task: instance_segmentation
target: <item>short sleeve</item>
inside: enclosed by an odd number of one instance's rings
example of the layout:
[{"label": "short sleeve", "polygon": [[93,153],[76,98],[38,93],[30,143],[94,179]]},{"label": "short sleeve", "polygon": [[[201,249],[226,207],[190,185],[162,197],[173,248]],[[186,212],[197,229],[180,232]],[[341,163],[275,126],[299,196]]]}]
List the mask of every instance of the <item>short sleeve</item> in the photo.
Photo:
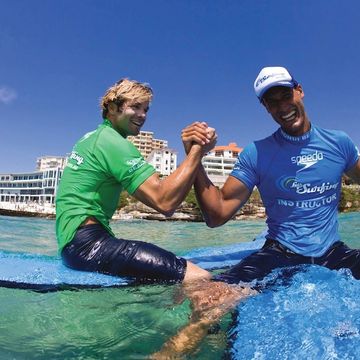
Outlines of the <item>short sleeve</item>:
[{"label": "short sleeve", "polygon": [[230,175],[236,178],[245,184],[250,191],[252,191],[254,187],[258,184],[258,176],[256,170],[257,154],[257,150],[254,143],[253,143],[244,148],[244,149],[238,156],[237,160],[232,171]]},{"label": "short sleeve", "polygon": [[147,163],[134,145],[111,129],[104,129],[103,133],[99,137],[94,152],[96,155],[98,161],[102,164],[103,168],[108,174],[112,176],[131,194],[147,179],[153,174],[156,173],[154,167]]},{"label": "short sleeve", "polygon": [[358,149],[350,138],[346,133],[343,133],[343,136],[342,136],[340,145],[342,149],[345,159],[345,172],[349,171],[356,164],[359,159],[359,151]]}]

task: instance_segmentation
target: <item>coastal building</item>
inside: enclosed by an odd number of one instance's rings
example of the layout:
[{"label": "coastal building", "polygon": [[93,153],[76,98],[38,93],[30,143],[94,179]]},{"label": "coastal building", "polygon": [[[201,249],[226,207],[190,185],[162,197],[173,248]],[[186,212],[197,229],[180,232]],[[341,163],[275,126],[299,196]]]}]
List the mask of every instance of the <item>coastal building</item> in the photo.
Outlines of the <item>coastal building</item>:
[{"label": "coastal building", "polygon": [[14,173],[0,174],[0,200],[1,204],[5,203],[22,204],[54,204],[55,197],[59,182],[62,174],[63,168],[59,167],[32,172]]},{"label": "coastal building", "polygon": [[63,156],[43,156],[38,158],[37,157],[36,166],[36,170],[39,171],[46,170],[54,168],[59,168],[63,169],[66,165],[67,161],[67,157]]},{"label": "coastal building", "polygon": [[228,176],[231,172],[238,156],[242,152],[243,148],[238,147],[236,143],[230,143],[226,146],[217,146],[206,155],[202,158],[202,163],[207,174],[212,182],[217,186],[222,186],[225,182]]},{"label": "coastal building", "polygon": [[174,150],[167,147],[162,149],[153,150],[147,158],[147,162],[154,166],[156,170],[160,175],[167,176],[171,174],[177,167],[177,152]]},{"label": "coastal building", "polygon": [[144,158],[145,158],[146,160],[153,150],[159,149],[163,148],[168,147],[168,141],[166,140],[155,139],[154,137],[154,133],[150,131],[140,131],[140,133],[136,136],[128,136],[127,139],[128,140],[134,144],[138,149]]},{"label": "coastal building", "polygon": [[27,210],[32,207],[48,205],[49,207],[54,206],[57,189],[65,166],[67,162],[67,157],[63,156],[43,156],[36,159],[36,170],[32,172],[10,173],[0,174],[0,204],[2,208]]}]

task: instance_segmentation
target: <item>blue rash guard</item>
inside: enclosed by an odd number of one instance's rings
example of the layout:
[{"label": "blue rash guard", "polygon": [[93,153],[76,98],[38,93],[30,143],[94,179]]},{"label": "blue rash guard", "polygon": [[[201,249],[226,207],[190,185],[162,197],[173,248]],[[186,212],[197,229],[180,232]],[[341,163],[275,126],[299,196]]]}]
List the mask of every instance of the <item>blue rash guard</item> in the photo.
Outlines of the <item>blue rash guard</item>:
[{"label": "blue rash guard", "polygon": [[359,158],[358,150],[349,137],[343,131],[328,130],[313,126],[309,132],[299,137],[293,137],[288,135],[280,129],[265,139],[249,144],[239,156],[231,174],[246,185],[250,191],[256,186],[259,190],[263,202],[266,209],[268,230],[267,238],[276,240],[294,252],[303,256],[318,257],[322,256],[339,238],[337,212],[340,196],[342,174],[350,169],[355,165]]}]

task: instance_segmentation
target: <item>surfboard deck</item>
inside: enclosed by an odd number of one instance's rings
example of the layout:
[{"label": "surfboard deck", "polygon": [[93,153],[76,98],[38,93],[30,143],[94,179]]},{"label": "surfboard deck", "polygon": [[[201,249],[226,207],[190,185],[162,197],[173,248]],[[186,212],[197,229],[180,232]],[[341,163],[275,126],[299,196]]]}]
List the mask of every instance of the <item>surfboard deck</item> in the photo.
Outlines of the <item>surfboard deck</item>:
[{"label": "surfboard deck", "polygon": [[[59,257],[54,257],[35,254],[19,253],[0,251],[0,286],[3,287],[36,290],[44,292],[61,290],[101,288],[125,286],[134,284],[134,280],[130,278],[112,276],[99,273],[73,270],[65,266]],[[228,267],[238,262],[243,258],[260,248],[264,242],[264,238],[261,237],[251,242],[242,243],[219,247],[212,247],[197,249],[190,252],[183,257],[195,263],[202,268],[210,270]]]},{"label": "surfboard deck", "polygon": [[241,260],[259,249],[264,245],[265,241],[265,237],[261,236],[250,242],[241,243],[233,244],[221,247],[212,247],[197,249],[190,252],[184,257],[199,266],[207,270],[222,269],[237,264]]},{"label": "surfboard deck", "polygon": [[61,258],[34,254],[16,253],[0,251],[0,286],[4,287],[48,291],[61,290],[75,288],[86,288],[109,287],[129,285],[128,279],[92,272],[77,271],[68,268],[62,263]]}]

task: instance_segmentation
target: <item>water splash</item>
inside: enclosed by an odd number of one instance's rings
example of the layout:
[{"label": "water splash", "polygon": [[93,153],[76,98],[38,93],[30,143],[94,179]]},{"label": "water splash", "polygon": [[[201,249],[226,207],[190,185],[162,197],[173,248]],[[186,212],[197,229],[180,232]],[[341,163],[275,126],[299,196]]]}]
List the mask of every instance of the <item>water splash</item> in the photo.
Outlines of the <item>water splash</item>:
[{"label": "water splash", "polygon": [[[316,266],[305,266],[294,275],[290,281],[279,278],[271,288],[241,304],[239,308],[238,322],[230,332],[232,347],[230,354],[233,359],[277,359],[360,359],[360,306],[359,302],[360,282],[356,280],[346,271],[339,272]],[[282,272],[278,270],[277,275]]]}]

